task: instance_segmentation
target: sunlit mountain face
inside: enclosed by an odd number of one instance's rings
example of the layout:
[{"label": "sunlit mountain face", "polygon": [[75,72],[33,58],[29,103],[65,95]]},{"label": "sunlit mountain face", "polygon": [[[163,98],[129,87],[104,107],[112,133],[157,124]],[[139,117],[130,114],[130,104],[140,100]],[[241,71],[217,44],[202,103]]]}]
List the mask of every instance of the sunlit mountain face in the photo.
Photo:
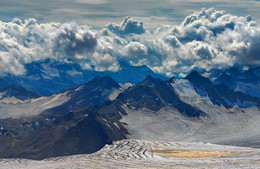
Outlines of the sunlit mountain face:
[{"label": "sunlit mountain face", "polygon": [[[206,154],[199,163],[184,160],[182,164],[191,163],[208,168],[212,162],[202,160],[209,158],[216,158],[214,166],[224,165],[222,158],[229,158],[225,162],[229,167],[257,168],[259,156],[260,138],[259,124],[260,116],[260,39],[259,12],[255,12],[260,6],[260,1],[239,1],[239,7],[235,8],[238,3],[217,1],[208,2],[203,0],[197,1],[188,0],[171,2],[164,0],[160,2],[154,1],[135,1],[131,2],[114,0],[106,1],[78,0],[74,2],[64,1],[62,5],[57,2],[36,2],[29,0],[22,2],[14,0],[0,3],[0,72],[0,161],[7,168],[15,168],[13,158],[23,158],[36,160],[51,159],[43,162],[60,161],[67,162],[74,158],[82,160],[82,156],[70,156],[80,154],[85,154],[83,161],[88,160],[90,168],[94,168],[93,158],[99,161],[101,168],[119,166],[132,159],[134,164],[138,164],[138,160],[144,160],[143,167],[164,167],[176,160],[176,156],[171,155],[179,144],[181,151],[191,155],[195,149]],[[39,161],[20,160],[29,167]],[[74,162],[65,167],[78,168]],[[226,145],[249,147],[249,148],[230,147]],[[159,164],[145,164],[150,160]],[[210,150],[214,151],[214,155],[209,157]],[[250,164],[245,162],[244,158],[250,159]],[[8,11],[12,6],[16,11]],[[253,154],[250,158],[245,152]],[[49,168],[58,167],[50,164]]]}]

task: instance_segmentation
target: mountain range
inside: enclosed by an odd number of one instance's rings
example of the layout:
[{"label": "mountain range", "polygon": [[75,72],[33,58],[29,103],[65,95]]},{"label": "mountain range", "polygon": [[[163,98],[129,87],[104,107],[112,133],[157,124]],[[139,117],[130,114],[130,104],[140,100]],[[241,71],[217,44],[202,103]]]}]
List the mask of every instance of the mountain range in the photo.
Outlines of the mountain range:
[{"label": "mountain range", "polygon": [[120,63],[121,66],[119,71],[115,72],[107,71],[97,71],[93,70],[83,69],[77,64],[71,63],[62,63],[47,59],[47,60],[31,63],[25,65],[26,71],[25,75],[14,76],[16,75],[7,74],[6,76],[0,77],[0,87],[4,87],[15,84],[35,93],[42,96],[48,96],[53,94],[62,92],[70,88],[72,88],[90,80],[98,76],[102,76],[109,75],[118,82],[123,82],[121,83],[129,82],[134,83],[142,81],[147,75],[164,79],[168,79],[164,75],[160,75],[155,73],[150,69],[146,66],[133,66],[129,64],[125,63]]},{"label": "mountain range", "polygon": [[[213,81],[203,76],[198,71],[192,71],[189,75],[182,79],[171,78],[167,80],[149,75],[141,81],[136,83],[119,83],[110,76],[98,76],[87,82],[49,96],[40,96],[21,87],[13,85],[1,88],[0,109],[0,157],[7,157],[39,159],[75,154],[92,153],[97,151],[105,145],[110,144],[114,141],[130,138],[145,140],[170,141],[199,141],[215,143],[257,147],[259,146],[260,131],[258,131],[260,116],[260,97],[249,95],[240,91],[234,91],[231,87],[217,80]],[[140,78],[144,75],[141,70]],[[254,70],[252,76],[257,75]],[[219,79],[224,75],[220,73]],[[129,75],[130,79],[135,75]]]},{"label": "mountain range", "polygon": [[208,73],[209,78],[211,79],[214,84],[224,84],[228,87],[233,90],[242,92],[249,95],[259,97],[260,95],[260,89],[259,91],[260,85],[260,67],[248,68],[248,70],[242,71],[237,67],[233,67],[225,70],[213,70]]}]

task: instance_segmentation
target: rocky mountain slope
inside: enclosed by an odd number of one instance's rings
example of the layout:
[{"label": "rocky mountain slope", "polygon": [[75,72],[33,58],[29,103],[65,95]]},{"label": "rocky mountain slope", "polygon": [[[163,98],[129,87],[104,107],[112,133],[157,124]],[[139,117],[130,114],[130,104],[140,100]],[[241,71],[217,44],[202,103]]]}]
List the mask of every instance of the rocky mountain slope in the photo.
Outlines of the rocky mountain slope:
[{"label": "rocky mountain slope", "polygon": [[196,71],[192,71],[185,79],[189,80],[192,84],[197,93],[202,96],[207,96],[212,102],[213,103],[219,106],[222,105],[226,107],[232,107],[236,105],[240,107],[242,107],[259,106],[260,100],[260,98],[250,96],[242,93],[238,91],[234,91],[227,87],[226,85],[222,84],[218,84],[216,85],[212,83],[209,79],[202,76]]},{"label": "rocky mountain slope", "polygon": [[102,77],[106,75],[110,76],[118,82],[124,83],[126,82],[130,82],[134,83],[142,81],[149,74],[155,77],[159,77],[163,79],[167,79],[164,75],[156,74],[150,69],[146,66],[133,66],[129,64],[125,63],[120,63],[121,66],[119,71],[115,72],[111,71],[99,71],[83,69],[79,64],[68,62],[61,63],[48,59],[42,61],[34,62],[25,65],[26,74],[17,76],[13,75],[7,75],[0,78],[0,87],[3,87],[15,84],[42,96],[47,96],[59,93],[89,81],[98,76]]},{"label": "rocky mountain slope", "polygon": [[250,68],[248,70],[242,71],[235,67],[234,67],[224,70],[213,70],[210,72],[205,74],[208,74],[209,78],[211,78],[215,85],[216,84],[224,84],[231,89],[237,91],[239,91],[246,94],[257,97],[260,97],[260,92],[259,87],[260,89],[260,67]]},{"label": "rocky mountain slope", "polygon": [[34,99],[40,97],[39,95],[30,91],[28,91],[22,87],[15,85],[9,85],[11,86],[7,86],[0,88],[0,98],[1,102],[12,102],[12,100],[21,100]]},{"label": "rocky mountain slope", "polygon": [[[134,85],[129,84],[123,85],[116,82],[109,76],[97,77],[87,83],[70,89],[61,93],[45,97],[23,100],[23,102],[14,104],[5,104],[10,107],[5,108],[0,105],[0,113],[3,117],[0,121],[1,131],[0,139],[2,143],[0,147],[1,153],[1,157],[16,157],[38,159],[75,154],[92,153],[97,151],[105,145],[117,140],[131,138],[140,140],[161,141],[169,142],[173,141],[204,142],[259,147],[259,143],[260,133],[257,129],[260,118],[259,105],[259,98],[250,96],[230,89],[224,85],[216,85],[206,78],[193,71],[184,79],[178,79],[172,78],[166,81],[148,76],[141,82]],[[6,116],[3,110],[8,110],[8,116]],[[19,109],[20,113],[19,115],[14,111]],[[11,108],[16,106],[16,110]]]},{"label": "rocky mountain slope", "polygon": [[[3,144],[0,146],[2,150],[1,156],[16,157],[23,157],[39,159],[55,156],[62,155],[80,153],[90,153],[98,150],[111,141],[126,138],[127,131],[125,130],[123,126],[111,117],[102,116],[97,113],[98,106],[106,102],[110,102],[110,95],[124,91],[111,77],[106,76],[104,77],[98,77],[87,83],[64,92],[47,97],[41,97],[36,99],[28,99],[21,103],[13,104],[6,104],[10,107],[4,109],[1,107],[0,112],[2,112],[2,120],[0,120],[1,132],[0,138]],[[86,148],[83,148],[80,143],[84,143],[86,143]],[[5,117],[5,110],[9,110],[9,114]],[[13,110],[17,110],[19,114]],[[31,110],[32,114],[27,110]]]}]

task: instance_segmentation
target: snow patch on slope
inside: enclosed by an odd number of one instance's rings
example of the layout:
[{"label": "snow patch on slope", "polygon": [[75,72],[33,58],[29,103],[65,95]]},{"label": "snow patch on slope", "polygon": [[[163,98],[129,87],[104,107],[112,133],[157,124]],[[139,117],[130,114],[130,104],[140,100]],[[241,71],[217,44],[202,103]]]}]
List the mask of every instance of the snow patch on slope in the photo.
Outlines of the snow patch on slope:
[{"label": "snow patch on slope", "polygon": [[1,103],[10,104],[14,104],[23,103],[26,101],[22,100],[21,100],[13,96],[12,97],[8,97],[1,99],[0,100]]},{"label": "snow patch on slope", "polygon": [[55,107],[64,103],[70,99],[70,97],[67,92],[63,92],[65,93],[55,94],[48,97],[41,97],[34,99],[30,99],[22,101],[19,101],[15,102],[15,98],[12,98],[11,102],[7,102],[6,98],[5,101],[0,101],[0,119],[9,118],[11,117],[14,118],[24,117],[37,115],[41,113],[42,111]]},{"label": "snow patch on slope", "polygon": [[134,86],[134,84],[129,82],[125,82],[127,83],[119,83],[120,87],[124,89],[127,89],[133,86]]},{"label": "snow patch on slope", "polygon": [[110,95],[109,96],[109,100],[113,101],[114,100],[116,99],[118,95],[124,91],[125,90],[121,88],[119,89],[113,89]]},{"label": "snow patch on slope", "polygon": [[118,89],[113,89],[111,93],[110,95],[109,93],[109,100],[113,101],[114,100],[115,100],[120,93],[122,93],[127,89],[133,86],[133,84],[129,82],[125,83],[119,83],[120,88]]},{"label": "snow patch on slope", "polygon": [[197,93],[192,85],[189,80],[185,79],[175,79],[171,84],[174,89],[175,92],[179,95],[181,99],[185,101],[185,100],[189,100],[189,102],[194,102],[196,103],[205,102],[209,104],[212,104],[211,100],[207,97],[206,96],[202,97],[201,95],[197,94]]},{"label": "snow patch on slope", "polygon": [[0,99],[4,98],[3,97],[7,92],[8,91],[3,91],[5,92],[0,92]]}]

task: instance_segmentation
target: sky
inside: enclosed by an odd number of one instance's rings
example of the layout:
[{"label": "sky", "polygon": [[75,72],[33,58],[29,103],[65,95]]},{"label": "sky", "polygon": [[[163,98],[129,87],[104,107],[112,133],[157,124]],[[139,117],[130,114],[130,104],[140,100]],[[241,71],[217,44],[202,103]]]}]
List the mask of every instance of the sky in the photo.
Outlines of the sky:
[{"label": "sky", "polygon": [[25,65],[47,59],[62,63],[77,63],[84,69],[99,71],[111,71],[115,72],[120,70],[120,63],[127,62],[132,65],[145,65],[155,72],[169,76],[177,75],[184,76],[193,69],[200,69],[208,71],[212,69],[224,69],[235,65],[246,66],[260,66],[260,28],[258,24],[260,20],[260,0],[214,0],[210,1],[200,0],[137,0],[126,1],[118,0],[77,0],[73,1],[65,0],[47,0],[43,1],[37,0],[0,0],[0,77],[8,74],[21,75],[26,73]]},{"label": "sky", "polygon": [[182,19],[195,11],[199,10],[203,7],[208,8],[213,7],[219,10],[224,10],[229,13],[234,15],[243,16],[250,15],[255,18],[259,23],[260,19],[260,1],[258,0],[196,0],[130,0],[72,0],[43,0],[0,0],[0,16],[2,21],[7,21],[17,17],[21,19],[30,18],[35,18],[41,22],[66,22],[75,21],[81,25],[88,25],[94,28],[102,28],[107,24],[112,22],[116,23],[120,23],[123,18],[127,16],[133,17],[144,22],[147,29],[153,29],[163,24],[169,24],[171,25],[181,23]]}]

